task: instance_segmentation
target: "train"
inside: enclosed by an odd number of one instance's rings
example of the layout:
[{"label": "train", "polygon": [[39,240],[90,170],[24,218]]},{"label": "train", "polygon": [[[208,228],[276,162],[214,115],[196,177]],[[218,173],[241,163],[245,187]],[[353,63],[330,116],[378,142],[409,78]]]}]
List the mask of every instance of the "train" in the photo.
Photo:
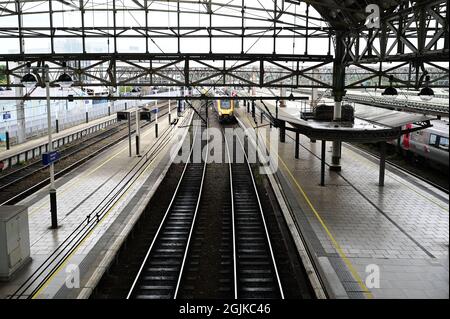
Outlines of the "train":
[{"label": "train", "polygon": [[[437,166],[444,167],[448,169],[449,165],[449,122],[444,120],[434,120],[432,123],[432,127],[422,130],[402,135],[398,140],[390,141],[389,143],[396,146],[406,157],[413,157],[418,160]],[[412,124],[408,124],[405,128],[411,128]]]},{"label": "train", "polygon": [[217,99],[219,100],[215,100],[215,109],[218,115],[219,122],[222,123],[232,123],[235,121],[234,110],[235,101],[233,100]]},{"label": "train", "polygon": [[220,123],[233,123],[236,121],[234,112],[236,104],[235,100],[224,99],[220,99],[220,96],[219,99],[215,100],[214,105],[214,107],[217,113],[218,117]]}]

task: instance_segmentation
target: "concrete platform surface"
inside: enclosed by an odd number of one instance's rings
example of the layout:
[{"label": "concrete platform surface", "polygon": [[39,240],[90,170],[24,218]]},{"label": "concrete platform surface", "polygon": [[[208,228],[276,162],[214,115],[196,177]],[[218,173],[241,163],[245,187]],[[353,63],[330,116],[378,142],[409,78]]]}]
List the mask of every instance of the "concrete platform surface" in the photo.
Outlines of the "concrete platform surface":
[{"label": "concrete platform surface", "polygon": [[170,148],[179,142],[177,136],[188,129],[186,125],[191,119],[193,113],[187,110],[175,126],[169,124],[166,115],[159,120],[159,138],[155,138],[154,123],[141,130],[141,157],[135,156],[134,135],[132,147],[133,157],[128,156],[128,139],[122,142],[56,181],[57,188],[59,229],[55,230],[49,229],[50,219],[48,189],[45,188],[24,200],[19,204],[28,206],[29,214],[31,251],[32,261],[9,282],[0,284],[0,298],[8,298],[19,288],[20,298],[70,298],[87,297],[95,284],[107,267],[107,261],[112,259],[134,223],[140,214],[170,165]]},{"label": "concrete platform surface", "polygon": [[[279,143],[277,156],[272,154],[279,167],[275,175],[282,187],[298,226],[318,264],[329,264],[333,269],[331,276],[327,266],[322,267],[322,273],[336,296],[347,298],[449,298],[449,264],[448,260],[449,230],[449,222],[448,195],[411,176],[387,169],[385,187],[378,187],[378,163],[344,144],[342,150],[342,172],[326,171],[326,187],[320,186],[320,163],[321,142],[312,143],[306,136],[300,136],[300,158],[295,160],[295,133],[287,131],[286,143]],[[247,127],[255,127],[255,122],[242,107],[239,111],[239,120]],[[327,145],[327,163],[331,161],[331,152],[332,142]],[[267,142],[260,129],[261,141]],[[260,124],[258,115],[258,125],[268,125],[267,122]]]}]

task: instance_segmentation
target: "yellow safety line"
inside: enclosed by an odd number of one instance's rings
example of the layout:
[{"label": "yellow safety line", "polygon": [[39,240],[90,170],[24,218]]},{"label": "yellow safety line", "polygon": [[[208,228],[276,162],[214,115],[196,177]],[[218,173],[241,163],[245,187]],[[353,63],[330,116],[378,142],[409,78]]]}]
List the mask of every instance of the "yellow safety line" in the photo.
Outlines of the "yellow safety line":
[{"label": "yellow safety line", "polygon": [[131,186],[135,184],[144,173],[149,169],[151,165],[157,157],[157,156],[149,162],[147,166],[129,186],[127,189],[119,198],[108,210],[102,218],[87,234],[75,247],[74,249],[68,256],[64,261],[46,281],[32,297],[32,299],[36,299],[62,269],[66,265],[69,260],[78,250],[81,246],[92,234],[92,233],[106,218],[123,197],[125,195],[131,190]]},{"label": "yellow safety line", "polygon": [[[63,194],[67,192],[68,189],[81,183],[82,182],[81,178],[88,177],[119,155],[121,153],[125,151],[129,147],[125,146],[124,148],[113,155],[107,159],[98,166],[94,168],[89,172],[80,174],[75,178],[71,180],[67,183],[60,189],[59,194]],[[38,211],[40,209],[47,205],[48,207],[49,203],[48,201],[44,201],[41,205],[33,209],[29,212],[29,215],[31,215]],[[145,136],[151,133],[150,130],[143,134],[141,135]]]},{"label": "yellow safety line", "polygon": [[[277,152],[277,156],[294,182],[298,189],[300,193],[304,198],[315,216],[318,220],[330,239],[334,247],[343,261],[346,265],[350,272],[369,299],[373,298],[371,291],[367,287],[361,278],[351,262],[345,254],[339,244],[335,239],[331,232],[322,218],[318,212],[315,208],[311,201],[297,181],[293,175],[290,170]],[[248,119],[248,117],[244,117],[252,128],[253,127],[251,123]],[[264,140],[267,139],[263,136]]]}]

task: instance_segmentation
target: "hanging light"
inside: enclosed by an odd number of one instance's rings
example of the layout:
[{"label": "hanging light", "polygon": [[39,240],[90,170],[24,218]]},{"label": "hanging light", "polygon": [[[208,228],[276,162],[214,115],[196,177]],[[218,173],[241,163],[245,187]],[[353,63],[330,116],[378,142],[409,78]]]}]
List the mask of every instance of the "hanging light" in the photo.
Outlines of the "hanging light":
[{"label": "hanging light", "polygon": [[394,77],[392,76],[389,77],[390,86],[386,88],[382,94],[384,96],[385,96],[396,99],[395,98],[398,96],[398,92],[397,89],[393,87],[393,83]]},{"label": "hanging light", "polygon": [[28,89],[33,89],[37,84],[37,80],[35,76],[31,73],[30,72],[31,65],[32,64],[28,63],[27,64],[28,73],[27,73],[22,77],[21,81],[22,85]]},{"label": "hanging light", "polygon": [[63,62],[64,71],[63,72],[58,78],[56,82],[61,88],[69,88],[73,85],[73,81],[71,77],[71,76],[66,73],[66,62]]},{"label": "hanging light", "polygon": [[434,96],[434,92],[429,86],[430,76],[427,75],[426,77],[425,86],[426,87],[422,88],[419,94],[419,97],[424,101],[430,101]]}]

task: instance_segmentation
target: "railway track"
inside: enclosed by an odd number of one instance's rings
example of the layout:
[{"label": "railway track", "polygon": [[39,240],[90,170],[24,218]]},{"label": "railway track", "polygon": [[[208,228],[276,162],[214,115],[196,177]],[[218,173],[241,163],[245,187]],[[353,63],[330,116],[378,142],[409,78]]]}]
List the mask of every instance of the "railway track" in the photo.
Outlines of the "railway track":
[{"label": "railway track", "polygon": [[[60,151],[61,155],[55,166],[57,179],[102,152],[113,146],[128,136],[127,124],[119,124],[106,131],[98,133],[80,141],[74,145],[64,148]],[[0,175],[0,206],[15,204],[43,187],[49,183],[49,178],[40,176],[44,174],[48,168],[48,165],[44,165],[38,160],[9,172]],[[87,152],[87,155],[77,156],[81,152]],[[161,106],[165,111],[167,104]],[[144,124],[142,127],[148,126],[151,122]],[[161,113],[162,117],[169,112]],[[92,153],[89,149],[93,148]],[[132,134],[136,131],[132,130]]]},{"label": "railway track", "polygon": [[[213,190],[209,188],[207,194],[203,194],[204,185],[209,182],[204,178],[212,178],[208,174],[207,158],[201,163],[195,164],[187,162],[168,208],[153,239],[127,296],[128,299],[148,299],[191,298],[196,297],[203,292],[205,297],[239,298],[276,299],[285,298],[261,203],[253,174],[246,155],[245,163],[235,164],[230,160],[229,145],[224,140],[228,162],[225,176],[230,179],[224,184],[228,190],[229,206],[222,209],[215,207],[219,212],[210,217],[211,210],[199,209]],[[215,277],[209,282],[204,282],[205,276],[199,269],[206,262],[202,259],[211,256],[203,256],[208,219],[214,217],[216,221],[216,238],[208,238],[215,242],[217,254],[209,262],[208,273],[214,271]],[[245,154],[244,143],[238,139],[239,146]],[[219,290],[215,296],[210,293],[215,289]],[[194,141],[194,145],[199,134],[196,130]],[[191,148],[191,156],[195,147]]]},{"label": "railway track", "polygon": [[87,212],[85,219],[81,220],[79,224],[73,228],[67,236],[53,251],[45,260],[41,261],[40,265],[24,280],[20,287],[8,297],[10,299],[32,299],[38,297],[41,291],[47,287],[52,279],[62,268],[71,256],[76,253],[80,246],[85,241],[108,214],[111,209],[113,209],[126,193],[139,179],[142,174],[144,174],[148,167],[163,150],[174,136],[174,127],[176,126],[171,125],[163,131],[157,140],[142,156],[117,183],[111,190],[109,194],[102,199],[91,211]]},{"label": "railway track", "polygon": [[[148,250],[128,295],[126,299],[149,299],[176,298],[186,258],[188,252],[193,228],[195,224],[196,217],[201,197],[206,168],[206,161],[202,163],[191,163],[187,160],[178,184],[168,208]],[[193,146],[190,151],[189,158],[193,155],[194,147],[195,143],[201,143],[201,133],[198,133],[198,125],[195,129]]]},{"label": "railway track", "polygon": [[244,164],[232,164],[233,187],[235,230],[236,238],[235,242],[236,282],[236,298],[251,299],[249,298],[266,299],[283,299],[284,295],[276,264],[270,239],[256,186],[250,166],[248,162]]}]

